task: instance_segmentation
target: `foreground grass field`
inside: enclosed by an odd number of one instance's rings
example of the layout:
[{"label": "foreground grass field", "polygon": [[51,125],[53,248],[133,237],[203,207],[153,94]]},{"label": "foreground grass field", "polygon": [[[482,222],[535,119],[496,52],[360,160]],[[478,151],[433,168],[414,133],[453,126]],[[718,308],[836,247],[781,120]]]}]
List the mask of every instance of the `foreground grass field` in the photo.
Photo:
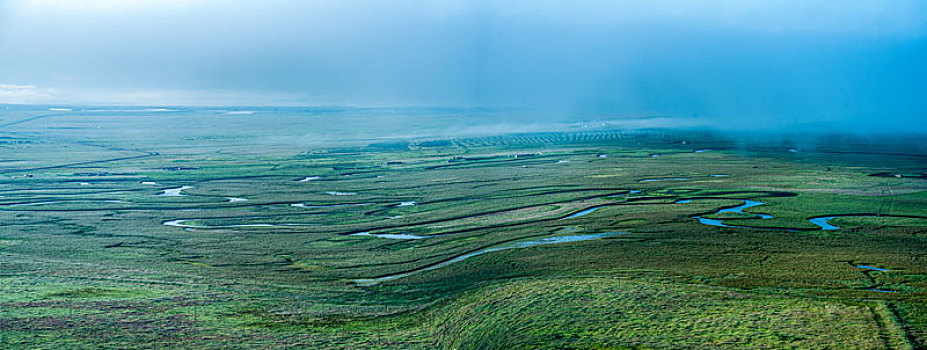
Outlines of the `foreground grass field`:
[{"label": "foreground grass field", "polygon": [[9,108],[0,115],[0,339],[3,348],[553,348],[920,348],[927,345],[927,181],[927,152],[916,138],[870,139],[831,136],[741,137],[708,132],[656,130],[621,131],[596,123],[555,126],[548,132],[449,134],[445,131],[493,124],[493,114],[448,110],[254,110],[252,115],[200,109],[170,111],[82,110],[50,113],[40,108]]}]

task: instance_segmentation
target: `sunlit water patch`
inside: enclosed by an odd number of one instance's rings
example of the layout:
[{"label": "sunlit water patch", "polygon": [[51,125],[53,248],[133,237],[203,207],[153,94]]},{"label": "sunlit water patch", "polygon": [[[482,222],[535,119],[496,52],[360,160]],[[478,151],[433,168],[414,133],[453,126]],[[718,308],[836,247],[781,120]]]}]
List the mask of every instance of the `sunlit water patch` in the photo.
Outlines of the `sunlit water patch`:
[{"label": "sunlit water patch", "polygon": [[572,214],[563,218],[564,219],[569,219],[581,217],[590,214],[595,211],[603,207],[604,206],[595,206],[597,207],[592,207]]},{"label": "sunlit water patch", "polygon": [[356,192],[343,192],[333,191],[329,191],[325,194],[336,196],[351,196],[359,194]]},{"label": "sunlit water patch", "polygon": [[812,218],[807,221],[818,226],[823,230],[836,230],[840,228],[827,222],[830,220],[836,218],[836,216],[831,216],[827,217],[822,217]]},{"label": "sunlit water patch", "polygon": [[864,269],[874,271],[887,272],[891,271],[890,269],[880,268],[868,265],[855,265],[853,266],[860,269]]},{"label": "sunlit water patch", "polygon": [[157,195],[161,196],[174,197],[187,196],[189,196],[181,193],[184,190],[194,188],[191,186],[186,186],[186,185],[181,187],[164,189],[160,194]]}]

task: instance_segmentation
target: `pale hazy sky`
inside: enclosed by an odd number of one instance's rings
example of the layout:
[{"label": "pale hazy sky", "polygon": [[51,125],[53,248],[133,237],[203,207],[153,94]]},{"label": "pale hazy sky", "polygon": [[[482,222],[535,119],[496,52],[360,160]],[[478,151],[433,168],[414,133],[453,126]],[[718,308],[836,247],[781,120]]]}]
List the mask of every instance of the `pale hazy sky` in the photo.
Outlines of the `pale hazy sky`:
[{"label": "pale hazy sky", "polygon": [[870,124],[885,118],[927,127],[927,0],[637,1],[540,1],[341,0],[335,1],[13,0],[0,2],[0,103],[42,103],[180,105],[231,105],[470,106],[529,108],[575,115],[629,115],[654,114],[760,122]]}]

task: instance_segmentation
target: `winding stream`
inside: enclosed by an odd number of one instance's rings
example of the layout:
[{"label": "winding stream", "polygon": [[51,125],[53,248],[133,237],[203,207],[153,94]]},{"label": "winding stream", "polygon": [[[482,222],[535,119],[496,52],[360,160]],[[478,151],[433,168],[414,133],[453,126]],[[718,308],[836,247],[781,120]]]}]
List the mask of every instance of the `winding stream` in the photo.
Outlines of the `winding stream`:
[{"label": "winding stream", "polygon": [[864,269],[873,271],[888,272],[892,270],[888,269],[875,267],[868,265],[855,265],[853,266],[860,269]]},{"label": "winding stream", "polygon": [[353,203],[331,204],[327,204],[313,205],[305,203],[293,203],[295,204],[290,204],[290,206],[310,209],[315,208],[329,208],[338,207],[355,206],[370,205],[375,203]]},{"label": "winding stream", "polygon": [[[765,204],[765,203],[753,200],[745,199],[742,205],[734,207],[721,209],[711,214],[732,213],[738,213],[755,215],[759,215],[761,219],[770,219],[774,216],[766,214],[748,213],[743,211],[744,209]],[[715,219],[705,218],[701,216],[695,216],[694,218],[698,219],[700,223],[707,225],[723,227],[728,227],[749,228],[745,226],[728,225],[723,223],[724,219]]]},{"label": "winding stream", "polygon": [[274,228],[280,228],[298,226],[318,226],[313,224],[267,224],[263,223],[253,224],[244,224],[222,225],[192,225],[184,223],[196,219],[178,219],[176,220],[171,220],[161,223],[166,226],[178,227],[182,228],[201,229],[233,228],[242,227],[251,227]]},{"label": "winding stream", "polygon": [[581,217],[589,214],[599,209],[604,206],[595,206],[572,214],[563,218],[564,219],[569,219]]},{"label": "winding stream", "polygon": [[369,236],[388,239],[408,240],[411,239],[423,239],[428,237],[423,236],[408,234],[375,234],[368,232],[360,232],[358,233],[350,234],[350,236]]},{"label": "winding stream", "polygon": [[492,252],[513,249],[560,243],[585,241],[592,240],[615,235],[625,234],[628,232],[608,232],[610,233],[587,234],[550,237],[530,241],[526,241],[505,243],[494,247],[486,248],[475,251],[458,256],[445,261],[426,266],[422,268],[409,271],[375,278],[361,279],[354,280],[355,284],[359,286],[372,286],[385,281],[395,280],[413,275],[422,272],[438,269],[477,256]]},{"label": "winding stream", "polygon": [[822,217],[812,218],[808,221],[822,228],[820,230],[835,230],[839,229],[839,227],[831,224],[826,221],[836,218],[836,216],[831,216],[827,217]]}]

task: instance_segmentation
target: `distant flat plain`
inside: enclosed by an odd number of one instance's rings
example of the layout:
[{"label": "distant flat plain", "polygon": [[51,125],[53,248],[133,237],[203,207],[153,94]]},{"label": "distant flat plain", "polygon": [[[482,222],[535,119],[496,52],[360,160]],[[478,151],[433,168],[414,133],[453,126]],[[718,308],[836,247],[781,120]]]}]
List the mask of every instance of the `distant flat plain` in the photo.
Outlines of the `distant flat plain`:
[{"label": "distant flat plain", "polygon": [[917,135],[738,134],[706,130],[654,129],[623,130],[607,122],[514,123],[503,114],[482,110],[432,109],[265,108],[108,108],[0,105],[0,347],[13,349],[106,348],[288,349],[293,348],[589,348],[924,348],[927,344],[927,150]]}]

